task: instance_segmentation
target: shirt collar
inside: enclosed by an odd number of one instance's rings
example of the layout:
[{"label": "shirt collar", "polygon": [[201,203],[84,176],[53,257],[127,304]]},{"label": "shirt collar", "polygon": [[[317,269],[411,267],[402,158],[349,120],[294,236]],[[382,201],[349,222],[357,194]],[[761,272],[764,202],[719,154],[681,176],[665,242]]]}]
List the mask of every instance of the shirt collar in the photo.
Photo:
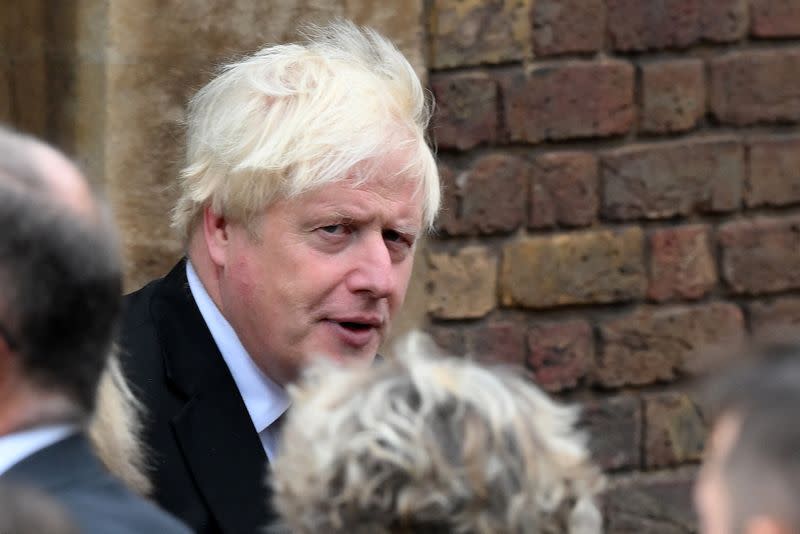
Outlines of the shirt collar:
[{"label": "shirt collar", "polygon": [[26,430],[6,435],[0,437],[0,475],[1,475],[26,458],[43,449],[69,436],[77,431],[77,426],[73,424],[54,424]]},{"label": "shirt collar", "polygon": [[254,362],[242,344],[233,328],[220,311],[207,292],[189,260],[186,261],[186,271],[189,287],[204,320],[233,378],[256,430],[260,433],[280,417],[289,407],[290,401],[286,391],[262,372]]}]

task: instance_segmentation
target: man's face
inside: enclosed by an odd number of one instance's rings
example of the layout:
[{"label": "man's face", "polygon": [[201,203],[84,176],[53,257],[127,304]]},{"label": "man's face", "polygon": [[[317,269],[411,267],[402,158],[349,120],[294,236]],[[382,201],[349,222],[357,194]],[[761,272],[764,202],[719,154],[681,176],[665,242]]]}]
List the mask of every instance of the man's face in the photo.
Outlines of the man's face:
[{"label": "man's face", "polygon": [[254,240],[242,225],[228,224],[228,239],[219,284],[222,311],[257,364],[272,379],[284,384],[294,379],[309,356],[323,355],[342,361],[371,361],[404,299],[412,268],[415,239],[420,235],[422,214],[420,201],[414,194],[416,185],[410,181],[373,179],[355,187],[352,179],[330,184],[292,199],[278,201],[269,206],[258,222],[259,239]]},{"label": "man's face", "polygon": [[739,423],[737,417],[731,415],[727,415],[720,418],[713,428],[708,440],[706,454],[695,488],[694,495],[696,508],[698,512],[702,534],[733,534],[731,522],[732,512],[729,493],[726,487],[724,476],[725,462],[736,441],[739,428]]}]

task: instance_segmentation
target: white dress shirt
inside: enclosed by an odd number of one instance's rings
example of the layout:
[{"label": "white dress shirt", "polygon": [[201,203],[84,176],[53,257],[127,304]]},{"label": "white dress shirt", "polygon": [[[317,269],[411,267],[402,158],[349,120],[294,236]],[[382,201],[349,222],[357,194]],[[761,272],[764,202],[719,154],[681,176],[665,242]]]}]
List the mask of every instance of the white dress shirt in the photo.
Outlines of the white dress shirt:
[{"label": "white dress shirt", "polygon": [[73,424],[53,424],[25,430],[0,437],[0,476],[24,459],[45,448],[77,432],[77,427]]},{"label": "white dress shirt", "polygon": [[286,391],[262,372],[253,361],[232,327],[222,314],[208,294],[192,266],[191,262],[187,260],[186,265],[187,278],[191,292],[217,346],[231,373],[270,462],[274,460],[277,454],[278,436],[276,430],[269,428],[289,407],[290,401]]}]

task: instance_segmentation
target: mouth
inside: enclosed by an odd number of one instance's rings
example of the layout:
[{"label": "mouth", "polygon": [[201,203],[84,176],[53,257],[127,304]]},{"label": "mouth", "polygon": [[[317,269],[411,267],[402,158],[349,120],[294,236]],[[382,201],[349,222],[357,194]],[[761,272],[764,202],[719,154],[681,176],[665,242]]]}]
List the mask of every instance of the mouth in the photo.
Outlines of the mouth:
[{"label": "mouth", "polygon": [[383,322],[377,318],[363,317],[365,318],[340,318],[330,319],[326,321],[331,328],[335,337],[341,342],[346,345],[357,349],[366,347],[377,338],[379,338]]}]

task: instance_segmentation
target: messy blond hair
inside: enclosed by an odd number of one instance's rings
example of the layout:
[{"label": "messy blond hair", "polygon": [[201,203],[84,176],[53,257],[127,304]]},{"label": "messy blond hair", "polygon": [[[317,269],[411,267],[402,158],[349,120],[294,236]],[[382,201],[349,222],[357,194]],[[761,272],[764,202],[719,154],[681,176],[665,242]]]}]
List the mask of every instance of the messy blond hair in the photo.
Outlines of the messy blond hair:
[{"label": "messy blond hair", "polygon": [[302,385],[292,389],[293,406],[283,431],[281,452],[272,472],[275,505],[285,523],[276,530],[302,534],[315,532],[376,534],[410,532],[591,534],[601,532],[601,516],[592,499],[603,483],[600,473],[590,464],[584,436],[575,430],[577,410],[555,403],[525,378],[509,370],[490,369],[470,360],[431,356],[436,351],[417,334],[412,334],[396,359],[358,370],[338,368],[322,363],[310,369]]},{"label": "messy blond hair", "polygon": [[174,228],[187,240],[205,205],[229,218],[253,227],[254,218],[275,199],[292,197],[329,183],[354,177],[357,184],[380,174],[380,155],[388,153],[401,154],[405,164],[401,175],[417,181],[424,223],[432,225],[440,200],[438,171],[425,135],[432,104],[411,65],[392,43],[374,31],[340,20],[324,27],[308,26],[303,43],[267,46],[251,56],[228,65],[190,101],[187,120],[187,163],[179,178],[180,195],[172,215]]}]

